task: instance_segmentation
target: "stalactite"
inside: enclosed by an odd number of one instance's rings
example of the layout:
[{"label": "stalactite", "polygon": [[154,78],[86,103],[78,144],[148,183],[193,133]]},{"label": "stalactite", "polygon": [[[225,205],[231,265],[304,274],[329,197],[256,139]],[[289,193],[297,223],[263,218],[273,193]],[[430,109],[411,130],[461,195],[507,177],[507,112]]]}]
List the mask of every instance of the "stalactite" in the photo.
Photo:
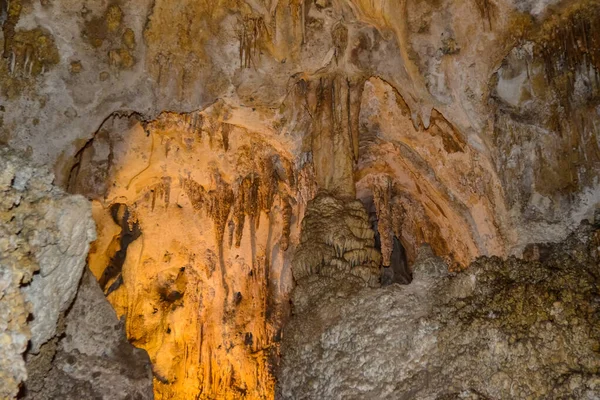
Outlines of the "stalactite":
[{"label": "stalactite", "polygon": [[358,119],[361,94],[364,87],[364,81],[361,77],[349,78],[336,72],[321,76],[309,82],[306,92],[306,102],[309,107],[312,118],[311,137],[311,146],[313,162],[315,166],[316,176],[319,187],[330,191],[353,196],[355,191],[353,176],[353,165],[358,158],[358,136],[359,128]]},{"label": "stalactite", "polygon": [[381,250],[383,258],[383,265],[387,267],[390,265],[393,246],[393,238],[394,234],[393,229],[393,217],[391,200],[392,196],[392,185],[390,177],[384,177],[372,187],[374,201],[376,208],[378,223],[377,225],[380,236],[381,246]]},{"label": "stalactite", "polygon": [[242,239],[246,216],[248,216],[251,222],[255,224],[255,219],[259,212],[258,191],[260,180],[258,177],[253,174],[242,179],[238,187],[235,197],[233,217],[235,225],[235,243],[236,247],[240,247]]},{"label": "stalactite", "polygon": [[215,230],[215,237],[217,245],[222,246],[223,244],[224,234],[230,212],[234,203],[234,198],[233,191],[230,185],[222,179],[221,174],[215,171],[215,189],[211,190],[207,192],[203,187],[192,179],[186,178],[182,178],[182,186],[195,210],[199,211],[203,211],[212,219]]},{"label": "stalactite", "polygon": [[217,245],[222,248],[225,229],[234,200],[233,190],[229,184],[225,182],[219,172],[215,172],[215,188],[207,193],[208,203],[207,213],[212,218],[214,225]]},{"label": "stalactite", "polygon": [[290,197],[288,196],[282,196],[281,203],[283,224],[281,242],[281,247],[284,252],[289,248],[290,241],[291,225],[291,221],[293,214],[293,212]]},{"label": "stalactite", "polygon": [[355,163],[357,163],[359,158],[359,134],[360,136],[359,128],[360,112],[365,81],[362,77],[354,80],[348,80],[350,89],[349,94],[349,102],[348,111],[349,125],[352,148],[352,153]]},{"label": "stalactite", "polygon": [[188,123],[188,130],[191,132],[196,134],[201,141],[202,138],[202,132],[204,124],[204,119],[203,115],[197,112],[186,115],[186,120]]},{"label": "stalactite", "polygon": [[222,123],[224,124],[221,124],[221,131],[223,147],[224,151],[228,152],[229,146],[229,137],[233,128],[232,125],[226,123]]},{"label": "stalactite", "polygon": [[205,188],[193,180],[189,178],[181,178],[181,184],[191,203],[193,207],[197,211],[202,211],[207,201]]},{"label": "stalactite", "polygon": [[[278,189],[278,176],[274,166],[274,162],[273,157],[264,157],[259,160],[260,180],[258,190],[258,199],[257,199],[259,211],[263,211],[268,214],[270,211],[273,205],[275,195]],[[256,222],[256,226],[258,229],[260,222],[260,214],[258,214]]]},{"label": "stalactite", "polygon": [[240,36],[240,45],[239,49],[240,67],[243,68],[250,68],[260,54],[260,49],[263,38],[267,33],[267,30],[264,21],[262,17],[252,17],[248,16],[243,19]]},{"label": "stalactite", "polygon": [[10,14],[8,19],[4,22],[4,31],[5,37],[3,57],[6,59],[9,75],[15,77],[22,79],[26,79],[43,74],[53,66],[60,62],[60,56],[53,37],[50,33],[40,28],[29,30],[15,30],[10,28],[11,20]]},{"label": "stalactite", "polygon": [[543,26],[540,32],[534,38],[534,55],[542,60],[548,82],[560,85],[562,79],[564,90],[559,90],[563,98],[562,105],[569,109],[570,99],[572,95],[576,72],[583,66],[586,72],[595,74],[589,80],[595,83],[597,91],[600,87],[599,83],[600,63],[600,5],[593,3],[588,5],[584,4],[566,12],[566,15],[555,18]]},{"label": "stalactite", "polygon": [[164,203],[166,208],[168,207],[170,202],[171,184],[172,178],[167,176],[162,178],[160,183],[155,185],[151,188],[152,196],[151,208],[154,212],[155,207],[156,199],[161,199]]},{"label": "stalactite", "polygon": [[[139,157],[140,146],[117,148],[115,163],[133,161],[124,182],[110,182],[109,198],[122,198],[139,209],[146,235],[136,244],[135,261],[126,263],[122,279],[112,276],[107,286],[126,284],[126,289],[111,295],[111,299],[126,316],[130,340],[149,351],[155,366],[155,389],[161,398],[182,396],[192,398],[201,393],[200,398],[269,398],[274,386],[272,371],[278,350],[277,335],[286,305],[280,304],[281,269],[289,254],[282,253],[289,247],[297,187],[294,164],[283,152],[260,139],[259,135],[220,121],[205,113],[193,112],[188,114],[164,113],[146,127],[151,136],[145,146],[147,158]],[[147,278],[135,292],[131,291],[126,278],[141,270]],[[136,126],[132,129],[137,138],[145,140],[143,131]],[[163,206],[174,202],[178,187],[181,191],[176,206]],[[98,265],[107,266],[101,255],[96,257]],[[166,234],[176,236],[176,240],[166,240]],[[152,305],[140,300],[151,297]],[[127,184],[132,174],[135,179],[132,185]],[[205,143],[198,145],[200,133]],[[180,284],[185,273],[186,285]],[[207,141],[212,136],[212,150]],[[259,217],[262,225],[257,229]]]}]

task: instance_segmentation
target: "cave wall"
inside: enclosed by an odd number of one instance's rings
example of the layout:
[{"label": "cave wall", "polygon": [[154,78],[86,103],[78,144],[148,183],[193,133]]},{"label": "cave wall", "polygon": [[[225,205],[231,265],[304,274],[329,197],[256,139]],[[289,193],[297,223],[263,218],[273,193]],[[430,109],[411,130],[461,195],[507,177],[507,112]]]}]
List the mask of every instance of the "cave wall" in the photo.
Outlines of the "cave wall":
[{"label": "cave wall", "polygon": [[0,348],[0,395],[3,399],[20,398],[29,399],[82,398],[115,399],[135,398],[153,399],[149,360],[145,352],[130,345],[123,329],[113,310],[89,272],[84,273],[90,243],[97,238],[90,204],[81,196],[73,196],[54,186],[52,173],[13,150],[0,147],[0,191],[1,195],[0,244],[0,334],[2,338]]},{"label": "cave wall", "polygon": [[[597,5],[594,1],[563,2],[454,0],[385,2],[347,1],[262,1],[110,2],[89,0],[83,3],[64,1],[11,1],[3,19],[2,114],[2,142],[32,154],[34,158],[55,168],[58,182],[65,186],[77,155],[110,116],[136,113],[149,122],[163,111],[200,112],[216,101],[229,110],[219,118],[260,133],[292,135],[287,151],[295,158],[311,153],[319,186],[353,193],[351,168],[369,188],[367,175],[390,175],[389,171],[374,171],[370,163],[355,163],[384,154],[401,160],[392,170],[417,168],[400,165],[416,156],[424,166],[416,169],[435,177],[423,194],[415,193],[414,177],[398,177],[404,203],[428,204],[421,211],[433,222],[422,236],[437,243],[436,249],[463,266],[476,255],[520,253],[531,236],[540,241],[561,239],[588,214],[598,200],[597,163],[598,143],[595,119],[597,41],[594,21]],[[397,98],[400,111],[372,101],[374,82],[376,91]],[[441,143],[414,141],[414,131],[441,137]],[[457,244],[448,226],[455,224],[469,236]],[[388,128],[382,110],[404,115]],[[569,38],[564,46],[547,45],[557,36]],[[457,172],[445,178],[442,165]],[[371,107],[363,101],[365,82]]]},{"label": "cave wall", "polygon": [[56,336],[59,318],[65,313],[75,297],[91,241],[95,239],[94,225],[89,204],[80,196],[70,196],[52,185],[53,177],[49,171],[28,162],[18,153],[2,148],[0,152],[1,171],[0,190],[2,195],[1,208],[0,269],[2,280],[0,301],[2,313],[1,331],[2,335],[0,373],[2,383],[0,393],[3,398],[11,398],[17,394],[19,385],[27,376],[23,354],[28,348],[31,353],[38,353],[42,345]]},{"label": "cave wall", "polygon": [[219,121],[214,111],[184,114],[165,113],[149,124],[133,117],[109,119],[94,138],[79,155],[78,164],[71,173],[69,189],[93,199],[93,213],[98,225],[98,238],[89,256],[90,267],[117,313],[125,318],[128,338],[135,345],[147,350],[153,363],[154,383],[157,398],[192,397],[200,393],[206,397],[235,398],[245,395],[254,398],[266,398],[275,390],[271,369],[276,365],[282,324],[287,315],[287,297],[292,284],[289,264],[302,208],[301,194],[309,191],[311,182],[299,176],[296,165],[282,143],[264,134]]},{"label": "cave wall", "polygon": [[183,1],[13,0],[1,2],[0,142],[55,170],[57,186],[90,199],[99,235],[90,252],[90,268],[119,317],[124,317],[128,340],[150,353],[157,398],[178,394],[212,396],[270,396],[275,388],[271,370],[278,362],[280,330],[289,313],[294,253],[303,243],[300,227],[309,203],[321,189],[343,203],[355,198],[374,205],[383,267],[391,264],[395,239],[404,247],[409,265],[414,263],[424,242],[454,270],[465,269],[476,257],[520,255],[529,242],[561,241],[600,204],[598,174],[600,147],[597,130],[598,4],[592,0],[381,0],[187,0]]}]

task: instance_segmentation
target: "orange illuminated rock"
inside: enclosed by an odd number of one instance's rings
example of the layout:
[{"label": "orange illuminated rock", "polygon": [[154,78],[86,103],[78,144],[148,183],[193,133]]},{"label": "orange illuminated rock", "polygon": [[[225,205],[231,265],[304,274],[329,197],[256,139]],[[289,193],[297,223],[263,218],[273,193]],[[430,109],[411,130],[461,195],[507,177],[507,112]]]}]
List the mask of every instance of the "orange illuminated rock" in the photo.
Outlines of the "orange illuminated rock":
[{"label": "orange illuminated rock", "polygon": [[90,267],[119,315],[125,317],[128,337],[132,343],[147,350],[153,363],[156,398],[268,398],[272,397],[274,389],[272,371],[277,361],[281,324],[287,313],[287,294],[291,286],[289,263],[297,234],[299,185],[289,154],[267,143],[258,133],[220,122],[201,112],[186,115],[164,114],[152,123],[140,123],[134,119],[109,121],[84,152],[71,180],[72,190],[87,193],[94,201],[94,215],[98,225],[98,238],[89,257]]}]

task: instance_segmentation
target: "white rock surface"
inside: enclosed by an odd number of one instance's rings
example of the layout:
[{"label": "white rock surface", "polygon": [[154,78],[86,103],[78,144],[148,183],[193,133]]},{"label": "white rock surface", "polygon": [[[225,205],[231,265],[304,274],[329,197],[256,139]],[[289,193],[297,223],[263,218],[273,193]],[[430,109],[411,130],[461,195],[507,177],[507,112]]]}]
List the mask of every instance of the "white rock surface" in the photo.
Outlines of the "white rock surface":
[{"label": "white rock surface", "polygon": [[91,216],[91,207],[83,197],[68,195],[52,185],[53,176],[45,169],[33,166],[21,155],[5,149],[0,150],[0,252],[0,398],[10,398],[16,394],[19,383],[27,377],[23,356],[31,337],[32,351],[37,351],[41,345],[54,336],[59,317],[73,301],[85,263],[90,241],[95,240],[95,226]]}]

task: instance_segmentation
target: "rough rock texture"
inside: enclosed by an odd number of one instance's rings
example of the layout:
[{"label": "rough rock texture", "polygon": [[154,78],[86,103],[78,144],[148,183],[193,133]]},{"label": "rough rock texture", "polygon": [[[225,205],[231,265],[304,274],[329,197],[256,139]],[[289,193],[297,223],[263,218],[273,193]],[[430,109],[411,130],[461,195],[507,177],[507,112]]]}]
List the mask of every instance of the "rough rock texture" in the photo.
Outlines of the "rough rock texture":
[{"label": "rough rock texture", "polygon": [[0,340],[0,374],[1,380],[0,397],[7,398],[16,395],[18,384],[27,377],[22,356],[30,342],[32,352],[37,352],[43,344],[55,336],[60,315],[65,312],[72,302],[83,270],[90,242],[95,239],[95,232],[89,203],[79,196],[68,196],[60,189],[52,185],[53,175],[43,168],[33,166],[19,154],[2,148],[0,154]]},{"label": "rough rock texture", "polygon": [[536,245],[529,262],[511,257],[505,261],[495,257],[478,259],[464,272],[448,275],[446,264],[427,247],[421,247],[414,266],[414,281],[408,286],[393,285],[382,289],[365,289],[360,292],[339,298],[332,296],[293,316],[286,327],[282,349],[283,358],[279,376],[279,397],[283,399],[495,399],[499,398],[546,399],[568,398],[597,399],[600,395],[600,294],[598,290],[600,271],[600,225],[592,226],[585,223],[560,245]]},{"label": "rough rock texture", "polygon": [[[39,1],[10,0],[1,16],[4,64],[0,65],[0,88],[5,100],[0,111],[0,140],[30,153],[39,161],[55,167],[59,182],[65,186],[78,155],[110,116],[136,113],[148,122],[165,112],[201,112],[220,104],[218,120],[280,140],[293,161],[311,160],[319,188],[370,200],[379,182],[390,181],[390,200],[382,211],[407,222],[401,232],[395,224],[382,225],[383,261],[387,266],[392,235],[402,242],[412,262],[421,243],[429,242],[437,253],[463,268],[480,255],[520,254],[529,241],[562,240],[600,201],[597,176],[600,148],[597,132],[598,104],[598,3],[594,0],[517,1],[511,0],[379,0],[309,0],[125,1],[75,0]],[[421,230],[414,221],[425,221]]]},{"label": "rough rock texture", "polygon": [[374,233],[369,223],[368,215],[362,203],[357,200],[337,198],[322,190],[308,205],[305,217],[302,222],[302,232],[300,242],[291,265],[297,287],[293,291],[292,300],[296,311],[308,311],[324,301],[324,297],[339,295],[343,292],[354,291],[364,287],[378,287],[380,283],[380,253],[375,248]]},{"label": "rough rock texture", "polygon": [[108,302],[93,275],[88,271],[84,275],[75,300],[65,319],[61,338],[43,346],[40,355],[27,355],[27,366],[29,377],[21,394],[23,399],[39,400],[64,399],[101,399],[108,400],[131,399],[153,399],[152,375],[149,357],[144,350],[134,348],[127,340],[123,323],[118,320],[114,311]]},{"label": "rough rock texture", "polygon": [[365,0],[0,0],[0,140],[54,169],[59,185],[94,200],[94,215],[101,232],[90,257],[93,272],[120,316],[125,316],[128,338],[148,350],[155,367],[155,389],[159,396],[271,397],[274,382],[269,371],[277,361],[279,329],[288,309],[293,254],[300,241],[299,226],[307,205],[319,189],[343,199],[358,198],[375,214],[383,267],[394,268],[401,247],[410,266],[425,242],[455,270],[463,269],[479,256],[521,255],[530,242],[561,241],[600,204],[600,162],[598,74],[600,63],[599,6],[597,0]]},{"label": "rough rock texture", "polygon": [[90,267],[119,316],[125,318],[128,338],[133,344],[148,351],[153,364],[156,398],[240,398],[268,398],[275,388],[271,370],[277,361],[281,325],[287,313],[289,291],[292,286],[289,264],[305,202],[302,196],[313,196],[311,172],[298,173],[286,148],[285,138],[271,138],[267,135],[219,121],[219,113],[228,112],[217,105],[205,112],[185,114],[164,113],[157,121],[143,122],[134,116],[110,119],[78,156],[78,163],[71,173],[69,189],[92,199],[99,234],[89,256]]}]

